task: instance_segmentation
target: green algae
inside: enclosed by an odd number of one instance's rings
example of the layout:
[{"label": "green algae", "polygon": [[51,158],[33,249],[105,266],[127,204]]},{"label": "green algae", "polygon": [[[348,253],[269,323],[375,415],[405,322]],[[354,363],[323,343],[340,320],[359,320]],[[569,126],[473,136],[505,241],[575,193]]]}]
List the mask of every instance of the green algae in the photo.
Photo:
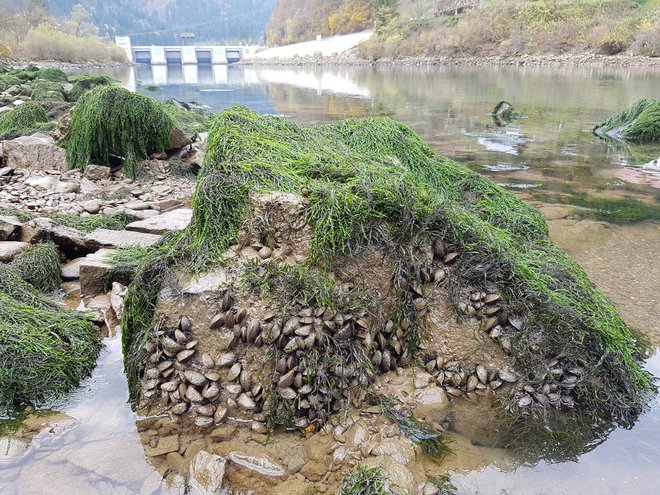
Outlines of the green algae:
[{"label": "green algae", "polygon": [[592,130],[599,136],[608,138],[650,142],[660,141],[660,101],[649,99],[640,99],[629,108],[613,115],[606,120],[596,125]]},{"label": "green algae", "polygon": [[28,102],[0,116],[0,139],[7,139],[33,133],[43,128],[48,125],[48,118],[44,109],[36,103]]},{"label": "green algae", "polygon": [[68,134],[61,144],[66,150],[69,167],[84,171],[91,162],[109,166],[111,155],[122,157],[124,161],[124,169],[128,177],[135,178],[137,163],[144,160],[153,152],[161,152],[165,150],[173,124],[172,120],[162,108],[161,104],[155,99],[131,92],[123,88],[111,86],[97,87],[80,97],[74,109]]},{"label": "green algae", "polygon": [[64,88],[61,83],[45,80],[37,80],[32,84],[30,96],[32,100],[50,100],[65,101],[66,99]]},{"label": "green algae", "polygon": [[378,466],[368,467],[359,465],[355,468],[345,473],[338,489],[337,495],[389,495],[393,493],[386,485],[386,480],[382,472],[382,468]]},{"label": "green algae", "polygon": [[417,248],[438,239],[459,253],[446,286],[458,304],[462,289],[502,292],[505,313],[524,316],[526,324],[513,337],[513,363],[518,373],[535,383],[547,375],[547,359],[558,354],[585,371],[585,378],[573,389],[578,413],[596,421],[628,421],[636,417],[654,389],[650,375],[640,368],[642,345],[619,316],[611,302],[591,282],[582,268],[549,240],[547,225],[539,211],[484,177],[433,152],[411,129],[388,118],[352,119],[328,125],[303,126],[277,116],[261,116],[240,106],[224,110],[213,122],[204,163],[193,202],[193,221],[185,231],[169,237],[141,262],[137,277],[129,289],[123,323],[123,342],[130,385],[138,384],[140,351],[152,326],[159,287],[173,266],[199,272],[219,262],[246,220],[254,195],[277,190],[305,197],[307,221],[313,227],[312,250],[306,265],[323,271],[339,256],[352,256],[369,246],[380,246],[398,259],[393,278],[398,303],[396,323],[406,321],[411,325],[405,339],[412,356],[423,338],[424,330],[416,319],[411,286],[427,282]]},{"label": "green algae", "polygon": [[11,264],[17,275],[41,292],[53,292],[59,285],[61,280],[61,276],[59,252],[53,243],[42,243],[30,246],[15,257]]},{"label": "green algae", "polygon": [[213,116],[212,112],[200,109],[190,108],[192,109],[183,108],[172,100],[168,100],[163,105],[163,109],[184,133],[189,134],[198,134],[209,130]]},{"label": "green algae", "polygon": [[61,397],[79,384],[82,379],[89,375],[95,366],[101,347],[101,342],[97,330],[87,314],[67,309],[44,296],[21,277],[14,267],[0,264],[0,363],[0,415],[8,414],[29,403],[37,405],[46,400]]},{"label": "green algae", "polygon": [[98,86],[110,86],[119,82],[107,76],[85,75],[77,75],[75,76],[69,76],[68,81],[74,85],[67,93],[67,100],[71,102],[76,102],[82,95]]}]

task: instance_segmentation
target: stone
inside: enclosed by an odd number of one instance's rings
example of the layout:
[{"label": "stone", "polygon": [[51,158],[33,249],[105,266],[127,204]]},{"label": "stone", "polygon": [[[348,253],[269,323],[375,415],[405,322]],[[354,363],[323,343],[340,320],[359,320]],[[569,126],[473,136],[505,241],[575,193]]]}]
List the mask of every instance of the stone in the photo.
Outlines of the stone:
[{"label": "stone", "polygon": [[41,217],[32,220],[23,225],[21,235],[21,241],[25,242],[34,243],[46,241],[51,241],[64,250],[79,250],[88,251],[87,248],[84,233],[76,229],[69,227],[55,224],[52,219]]},{"label": "stone", "polygon": [[105,292],[106,284],[112,283],[112,277],[115,267],[106,260],[105,257],[114,251],[110,249],[101,249],[95,253],[88,255],[79,263],[79,271],[81,291],[85,296],[90,297]]},{"label": "stone", "polygon": [[329,466],[316,461],[310,461],[304,465],[300,471],[301,474],[306,478],[311,481],[320,481],[325,475],[329,468]]},{"label": "stone", "polygon": [[91,246],[119,248],[123,248],[133,245],[138,245],[142,247],[147,247],[152,245],[159,241],[161,236],[157,235],[131,231],[118,231],[106,229],[98,229],[86,236],[85,241]]},{"label": "stone", "polygon": [[80,185],[78,182],[66,181],[59,181],[54,184],[53,191],[57,193],[64,194],[77,193],[80,189]]},{"label": "stone", "polygon": [[170,453],[178,451],[179,447],[179,440],[178,435],[170,435],[170,436],[159,437],[158,443],[156,447],[150,447],[149,445],[145,445],[144,449],[147,456],[153,457]]},{"label": "stone", "polygon": [[81,207],[82,206],[84,210],[91,214],[95,214],[99,213],[101,206],[100,202],[97,200],[90,200],[82,203]]},{"label": "stone", "polygon": [[66,151],[62,148],[55,146],[54,141],[51,137],[39,133],[31,136],[23,136],[3,143],[3,162],[4,166],[17,169],[44,170],[56,169],[62,171],[67,171]]},{"label": "stone", "polygon": [[109,167],[105,166],[91,164],[86,167],[84,174],[84,177],[92,181],[98,181],[110,178],[111,171]]},{"label": "stone", "polygon": [[80,278],[80,266],[81,262],[86,258],[84,257],[80,257],[72,260],[66,263],[61,267],[62,277],[65,280],[74,280]]},{"label": "stone", "polygon": [[172,150],[181,148],[192,144],[192,140],[187,136],[185,134],[182,130],[175,126],[173,126],[170,134],[168,143],[165,150]]},{"label": "stone", "polygon": [[29,443],[21,439],[7,436],[8,437],[0,437],[0,461],[9,461],[20,457],[26,453],[30,447]]},{"label": "stone", "polygon": [[0,241],[0,262],[8,262],[13,260],[15,256],[28,247],[29,245],[28,243],[17,241]]},{"label": "stone", "polygon": [[232,462],[245,468],[256,472],[264,476],[275,477],[283,476],[285,473],[284,467],[272,461],[264,455],[258,456],[249,455],[233,451],[226,457]]},{"label": "stone", "polygon": [[226,464],[226,460],[222,457],[205,451],[200,451],[195,457],[190,466],[189,484],[193,494],[206,495],[214,495],[221,489],[224,478]]},{"label": "stone", "polygon": [[163,234],[170,231],[179,231],[188,226],[192,218],[193,210],[186,208],[181,208],[142,220],[130,223],[126,227],[127,230],[153,234]]},{"label": "stone", "polygon": [[291,478],[280,484],[275,487],[274,493],[290,495],[308,495],[312,493],[316,493],[316,489],[314,485],[310,483],[295,478]]},{"label": "stone", "polygon": [[0,241],[10,241],[19,240],[22,227],[22,223],[15,217],[9,216],[0,216]]}]

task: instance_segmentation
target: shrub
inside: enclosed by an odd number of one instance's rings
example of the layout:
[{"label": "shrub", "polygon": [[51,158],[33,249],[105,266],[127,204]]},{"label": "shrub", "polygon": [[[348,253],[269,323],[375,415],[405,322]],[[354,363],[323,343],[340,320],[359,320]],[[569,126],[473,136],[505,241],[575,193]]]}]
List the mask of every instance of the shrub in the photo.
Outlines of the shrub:
[{"label": "shrub", "polygon": [[110,155],[123,157],[125,171],[129,177],[135,177],[135,167],[138,162],[147,158],[150,153],[164,151],[174,122],[156,99],[113,86],[102,86],[89,91],[80,98],[74,109],[68,134],[62,144],[66,150],[69,167],[85,170],[89,163],[93,161],[102,165],[110,166]]},{"label": "shrub", "polygon": [[43,108],[35,103],[28,102],[0,116],[0,139],[6,139],[10,134],[15,135],[20,135],[32,133],[41,128],[48,123],[48,118]]},{"label": "shrub", "polygon": [[24,55],[32,59],[41,60],[55,60],[72,63],[80,63],[88,61],[111,61],[126,62],[126,57],[124,51],[115,45],[110,45],[97,38],[82,38],[58,31],[47,25],[41,25],[29,31],[21,46]]},{"label": "shrub", "polygon": [[653,25],[646,29],[643,29],[636,34],[634,40],[631,45],[631,50],[634,54],[638,55],[654,57],[660,57],[660,20],[657,20]]}]

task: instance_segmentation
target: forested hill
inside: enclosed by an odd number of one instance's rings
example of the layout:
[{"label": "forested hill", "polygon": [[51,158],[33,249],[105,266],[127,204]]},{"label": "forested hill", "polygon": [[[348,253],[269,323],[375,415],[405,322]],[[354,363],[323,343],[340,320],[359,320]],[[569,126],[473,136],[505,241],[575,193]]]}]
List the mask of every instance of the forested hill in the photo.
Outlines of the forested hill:
[{"label": "forested hill", "polygon": [[80,4],[91,13],[90,21],[97,25],[101,36],[130,35],[134,44],[179,44],[181,33],[195,33],[195,41],[216,42],[247,42],[264,41],[266,26],[275,6],[276,0],[45,0],[44,2],[53,16],[66,16],[75,4]]},{"label": "forested hill", "polygon": [[377,34],[359,48],[359,55],[369,59],[445,55],[454,56],[477,55],[481,56],[500,55],[594,53],[609,55],[622,53],[660,57],[660,0],[377,0],[279,0],[267,29],[269,44],[283,44],[314,39],[318,35],[344,34],[374,27]]}]

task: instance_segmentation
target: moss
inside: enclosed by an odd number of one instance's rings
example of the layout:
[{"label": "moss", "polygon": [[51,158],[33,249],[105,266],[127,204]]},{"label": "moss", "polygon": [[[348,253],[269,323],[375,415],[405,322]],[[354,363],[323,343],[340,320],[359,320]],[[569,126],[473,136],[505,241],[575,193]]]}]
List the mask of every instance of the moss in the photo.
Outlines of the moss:
[{"label": "moss", "polygon": [[61,279],[61,275],[59,254],[55,245],[51,243],[34,244],[17,255],[12,262],[11,266],[20,277],[41,292],[52,292],[59,286]]},{"label": "moss", "polygon": [[0,264],[0,347],[3,351],[0,356],[0,414],[6,414],[28,403],[38,404],[45,400],[58,397],[68,392],[93,371],[101,346],[98,331],[85,313],[68,310],[41,295],[18,275],[12,267]]},{"label": "moss", "polygon": [[37,80],[32,84],[30,96],[32,100],[55,100],[64,101],[66,100],[64,87],[59,82],[55,82],[44,80]]},{"label": "moss", "polygon": [[649,99],[640,99],[629,108],[613,115],[605,121],[600,123],[593,128],[593,132],[600,136],[618,139],[626,139],[638,141],[660,141],[660,101]]},{"label": "moss", "polygon": [[82,95],[98,86],[108,86],[119,82],[109,77],[103,76],[76,75],[69,77],[68,81],[74,85],[67,95],[67,101],[76,102]]},{"label": "moss", "polygon": [[5,139],[9,136],[15,136],[29,134],[35,132],[48,124],[48,118],[43,108],[35,103],[28,102],[0,116],[0,139]]},{"label": "moss", "polygon": [[82,96],[74,109],[68,134],[62,144],[66,150],[69,166],[84,171],[90,162],[94,162],[103,165],[110,165],[110,155],[121,156],[124,161],[124,169],[128,177],[134,178],[137,163],[147,158],[150,153],[164,151],[173,125],[172,119],[163,111],[162,106],[157,100],[115,86],[101,86],[90,91]]},{"label": "moss", "polygon": [[153,320],[158,288],[168,267],[184,266],[196,272],[219,262],[246,219],[253,195],[273,191],[292,193],[305,197],[307,219],[313,228],[312,253],[306,264],[323,271],[338,255],[352,256],[368,245],[380,245],[398,258],[392,282],[396,291],[398,321],[411,323],[405,337],[409,350],[414,354],[424,332],[416,318],[411,286],[426,283],[424,262],[418,248],[438,239],[459,252],[446,285],[458,304],[463,289],[503,292],[503,310],[509,314],[527,316],[527,326],[512,336],[516,369],[534,383],[547,373],[546,358],[557,355],[567,356],[570,365],[586,369],[586,378],[573,389],[579,412],[598,421],[628,421],[635,418],[654,389],[651,378],[639,365],[642,346],[608,300],[590,281],[583,269],[549,240],[547,226],[538,210],[476,173],[434,153],[412,130],[388,118],[353,119],[328,125],[302,126],[277,116],[261,116],[240,106],[224,110],[213,123],[193,205],[193,220],[186,230],[171,237],[145,261],[127,295],[123,337],[125,352],[134,358],[126,365],[136,384],[139,364],[131,349],[139,349]]},{"label": "moss", "polygon": [[380,467],[376,466],[369,467],[358,465],[356,468],[345,473],[338,489],[337,495],[388,495],[393,493],[387,486],[385,478]]},{"label": "moss", "polygon": [[39,79],[56,82],[67,82],[67,76],[62,70],[55,68],[44,68],[36,71],[35,74],[35,79]]},{"label": "moss", "polygon": [[187,134],[199,133],[208,131],[210,127],[213,115],[211,112],[199,109],[189,109],[183,108],[172,100],[169,100],[163,104],[163,109],[177,125],[182,130]]}]

